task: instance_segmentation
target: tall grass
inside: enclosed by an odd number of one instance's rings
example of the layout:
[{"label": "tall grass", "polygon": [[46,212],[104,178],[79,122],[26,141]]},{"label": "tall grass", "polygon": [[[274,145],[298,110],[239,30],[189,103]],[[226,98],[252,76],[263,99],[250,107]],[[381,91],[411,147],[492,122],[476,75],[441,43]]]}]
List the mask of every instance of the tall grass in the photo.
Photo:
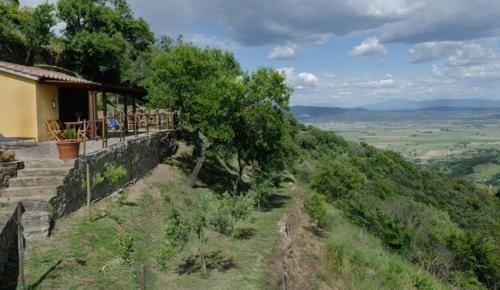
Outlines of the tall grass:
[{"label": "tall grass", "polygon": [[341,211],[331,208],[329,212],[332,222],[332,227],[326,240],[326,246],[328,269],[331,283],[342,289],[450,289],[452,288],[440,282],[433,276],[395,254],[391,253],[384,247],[379,239],[367,233],[364,229],[349,222],[343,215]]}]

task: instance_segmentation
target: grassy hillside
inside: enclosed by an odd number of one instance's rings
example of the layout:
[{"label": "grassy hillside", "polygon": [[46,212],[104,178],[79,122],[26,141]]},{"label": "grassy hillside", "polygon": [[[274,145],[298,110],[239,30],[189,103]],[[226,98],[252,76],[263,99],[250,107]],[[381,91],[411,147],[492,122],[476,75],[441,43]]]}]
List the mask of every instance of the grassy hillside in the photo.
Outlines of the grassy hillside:
[{"label": "grassy hillside", "polygon": [[[290,166],[294,176],[306,189],[304,210],[311,215],[311,221],[290,230],[298,235],[292,243],[301,267],[290,267],[303,281],[311,289],[450,289],[454,287],[466,289],[495,289],[499,284],[499,200],[490,192],[479,189],[469,183],[408,162],[395,152],[379,150],[365,144],[350,143],[333,133],[298,125],[295,137],[297,157]],[[208,230],[206,247],[208,274],[202,272],[195,238],[191,240],[168,260],[170,240],[166,238],[171,232],[174,219],[171,206],[192,195],[207,194],[219,197],[224,190],[225,169],[217,166],[214,160],[207,163],[202,172],[200,184],[194,189],[186,186],[193,161],[188,153],[182,151],[167,164],[160,166],[149,176],[120,194],[95,204],[90,221],[83,211],[59,221],[51,240],[30,243],[27,252],[28,281],[38,289],[130,289],[139,287],[140,266],[145,264],[147,284],[150,289],[192,289],[274,289],[281,275],[278,260],[293,261],[296,257],[284,257],[280,228],[286,215],[297,210],[302,215],[302,192],[288,180],[275,187],[267,186],[268,200],[256,208],[247,221],[238,224],[236,233],[233,237]]]},{"label": "grassy hillside", "polygon": [[145,264],[148,289],[266,289],[269,281],[269,259],[279,240],[278,223],[280,219],[287,211],[295,196],[295,192],[286,186],[281,187],[275,192],[271,203],[261,210],[253,212],[249,220],[238,225],[238,231],[234,239],[213,231],[207,234],[208,241],[206,246],[208,275],[202,273],[199,259],[196,250],[196,240],[192,240],[164,266],[161,262],[165,231],[170,218],[169,204],[179,202],[187,196],[203,192],[219,195],[218,187],[212,184],[201,183],[195,190],[187,186],[189,169],[185,161],[188,155],[180,154],[172,163],[160,166],[148,177],[114,197],[100,202],[93,208],[91,221],[87,218],[85,209],[57,222],[55,234],[48,241],[29,242],[27,252],[27,271],[29,283],[37,289],[138,289],[140,279],[140,266]]},{"label": "grassy hillside", "polygon": [[491,192],[477,188],[468,182],[441,174],[427,168],[415,165],[405,160],[397,153],[377,149],[366,144],[349,143],[331,132],[322,131],[312,127],[301,127],[296,138],[303,154],[300,161],[296,163],[294,173],[314,189],[326,197],[329,202],[342,210],[349,219],[379,237],[388,248],[442,279],[462,288],[475,288],[488,287],[494,289],[499,285],[500,273],[500,238],[499,234],[500,208],[499,199]]},{"label": "grassy hillside", "polygon": [[[94,205],[91,220],[87,217],[85,209],[58,221],[55,232],[49,240],[28,243],[26,268],[28,281],[35,289],[137,289],[140,282],[140,266],[145,265],[148,289],[275,289],[275,276],[279,276],[279,265],[273,267],[272,262],[279,260],[283,254],[279,247],[279,223],[295,204],[302,210],[302,205],[297,188],[290,183],[283,183],[266,206],[254,212],[248,221],[239,225],[239,233],[235,239],[213,232],[209,232],[207,248],[209,273],[205,276],[201,271],[194,241],[190,241],[187,246],[163,267],[159,261],[164,238],[165,225],[169,222],[169,209],[168,204],[200,191],[208,191],[218,196],[218,186],[204,183],[195,190],[187,186],[186,155],[181,154],[172,162],[158,167],[148,176],[123,192]],[[294,229],[303,241],[294,241],[303,253],[301,264],[309,264],[312,272],[306,278],[307,289],[450,289],[446,284],[386,248],[381,240],[347,219],[340,210],[328,204],[329,234],[319,234],[307,223],[300,229]],[[293,283],[290,289],[295,289]]]},{"label": "grassy hillside", "polygon": [[319,281],[337,289],[451,289],[451,285],[441,282],[435,277],[386,248],[381,240],[369,233],[361,227],[354,224],[344,216],[343,212],[331,206],[327,207],[329,223],[324,241],[326,247],[324,257],[327,261],[324,270],[317,274],[316,285],[321,285]]}]

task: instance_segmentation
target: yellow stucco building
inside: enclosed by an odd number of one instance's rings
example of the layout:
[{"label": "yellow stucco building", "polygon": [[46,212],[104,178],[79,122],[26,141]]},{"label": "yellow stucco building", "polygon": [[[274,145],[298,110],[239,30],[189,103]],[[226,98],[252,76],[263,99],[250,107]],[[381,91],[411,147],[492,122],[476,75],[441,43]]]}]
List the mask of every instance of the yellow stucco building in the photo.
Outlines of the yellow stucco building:
[{"label": "yellow stucco building", "polygon": [[35,138],[39,141],[47,140],[50,134],[46,124],[48,120],[58,120],[71,121],[78,116],[89,119],[95,118],[96,102],[95,95],[89,93],[100,85],[99,84],[58,72],[38,68],[19,65],[0,61],[0,133],[6,137],[26,137]]}]

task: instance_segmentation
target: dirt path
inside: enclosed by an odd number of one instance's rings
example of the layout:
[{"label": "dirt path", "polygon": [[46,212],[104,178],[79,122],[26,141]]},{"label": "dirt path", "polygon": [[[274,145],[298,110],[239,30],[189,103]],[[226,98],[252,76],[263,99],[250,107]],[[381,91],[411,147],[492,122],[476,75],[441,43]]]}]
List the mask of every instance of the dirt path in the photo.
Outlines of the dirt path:
[{"label": "dirt path", "polygon": [[[279,223],[279,230],[281,234],[281,243],[271,256],[271,283],[272,289],[291,290],[297,289],[298,290],[311,289],[315,276],[322,268],[322,257],[325,250],[321,238],[314,234],[307,217],[302,210],[304,202],[304,191],[300,186],[293,184],[292,189],[299,194],[297,199],[287,214],[283,217]],[[330,289],[324,285],[318,285],[322,289]]]}]

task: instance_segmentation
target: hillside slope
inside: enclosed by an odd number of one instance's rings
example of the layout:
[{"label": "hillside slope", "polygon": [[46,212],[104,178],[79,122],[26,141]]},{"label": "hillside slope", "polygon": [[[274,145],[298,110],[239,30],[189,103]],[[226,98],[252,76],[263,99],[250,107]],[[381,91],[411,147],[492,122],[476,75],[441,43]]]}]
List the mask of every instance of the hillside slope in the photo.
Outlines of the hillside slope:
[{"label": "hillside slope", "polygon": [[[213,232],[209,232],[207,246],[209,271],[208,276],[202,274],[194,240],[190,243],[163,267],[161,261],[166,226],[171,218],[167,205],[199,191],[209,191],[217,195],[219,190],[209,172],[202,176],[202,183],[194,190],[186,186],[189,174],[189,154],[182,150],[169,163],[158,166],[151,174],[123,192],[94,205],[91,220],[87,218],[85,209],[59,220],[53,236],[48,240],[28,244],[26,269],[29,283],[38,289],[134,289],[139,286],[141,278],[140,267],[145,264],[147,289],[276,289],[283,281],[283,274],[286,273],[288,289],[446,289],[451,288],[425,271],[385,247],[383,241],[347,219],[340,210],[328,205],[330,228],[322,233],[318,233],[303,212],[303,198],[314,193],[307,188],[303,189],[297,184],[285,182],[275,190],[269,203],[254,212],[248,221],[238,225],[239,233],[235,239]],[[292,232],[287,243],[283,243],[284,224]]]},{"label": "hillside slope", "polygon": [[500,220],[500,200],[491,192],[476,187],[466,181],[440,174],[428,168],[412,164],[396,153],[377,149],[366,144],[356,144],[347,142],[332,132],[322,131],[313,127],[300,126],[296,139],[303,155],[294,167],[294,173],[338,208],[354,223],[363,227],[380,238],[385,246],[433,274],[461,288],[479,288],[486,287],[494,289],[500,285],[500,236],[499,232]]}]

